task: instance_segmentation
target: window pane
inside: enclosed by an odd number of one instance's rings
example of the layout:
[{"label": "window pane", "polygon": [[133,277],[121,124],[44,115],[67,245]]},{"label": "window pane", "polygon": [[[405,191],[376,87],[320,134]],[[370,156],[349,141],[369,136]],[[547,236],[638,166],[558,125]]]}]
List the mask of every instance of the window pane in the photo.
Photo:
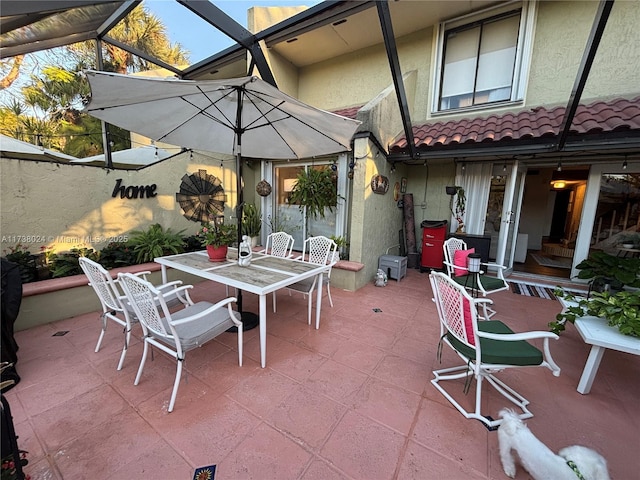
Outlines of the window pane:
[{"label": "window pane", "polygon": [[509,100],[511,93],[511,88],[515,63],[519,23],[519,17],[513,16],[508,18],[486,24],[483,28],[476,88],[476,92],[488,92],[488,101]]},{"label": "window pane", "polygon": [[519,11],[506,17],[489,19],[470,28],[461,28],[445,32],[445,40],[440,103],[440,109],[445,110],[511,99],[515,67],[520,17]]},{"label": "window pane", "polygon": [[442,98],[465,94],[469,94],[473,92],[480,28],[475,28],[470,30],[450,33],[447,38],[443,80]]},{"label": "window pane", "polygon": [[591,249],[603,250],[615,255],[619,253],[619,249],[623,243],[633,243],[640,242],[640,174],[603,174],[600,189],[592,238]]}]

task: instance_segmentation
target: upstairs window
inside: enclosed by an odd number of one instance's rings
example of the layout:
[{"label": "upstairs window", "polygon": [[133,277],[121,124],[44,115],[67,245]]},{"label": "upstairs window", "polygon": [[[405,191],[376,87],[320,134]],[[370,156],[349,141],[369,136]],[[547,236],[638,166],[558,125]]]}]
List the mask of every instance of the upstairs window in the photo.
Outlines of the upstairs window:
[{"label": "upstairs window", "polygon": [[439,67],[437,87],[438,96],[434,103],[434,112],[485,106],[499,102],[505,102],[522,100],[530,50],[531,12],[519,2],[509,4],[498,11],[486,12],[484,16],[478,14],[442,24],[439,48]]}]

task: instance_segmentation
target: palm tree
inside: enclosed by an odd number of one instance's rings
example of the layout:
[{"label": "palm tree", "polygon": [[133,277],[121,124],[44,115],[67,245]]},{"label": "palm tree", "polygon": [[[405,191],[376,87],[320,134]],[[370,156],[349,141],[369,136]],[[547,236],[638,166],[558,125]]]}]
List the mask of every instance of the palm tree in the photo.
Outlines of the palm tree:
[{"label": "palm tree", "polygon": [[[109,36],[123,43],[155,57],[169,64],[176,65],[189,63],[188,53],[179,43],[171,44],[166,34],[166,28],[158,18],[141,5],[132,11],[107,34]],[[109,65],[108,69],[121,74],[157,68],[154,64],[106,42],[103,43],[106,51],[105,63]]]},{"label": "palm tree", "polygon": [[[21,89],[21,101],[13,102],[21,108],[7,107],[4,111],[6,118],[15,113],[15,131],[30,136],[37,136],[49,145],[60,148],[64,152],[77,156],[92,155],[103,151],[99,123],[81,112],[82,100],[89,96],[89,84],[77,73],[95,64],[95,46],[92,40],[65,47],[67,55],[59,55],[60,65],[46,65],[32,79],[31,83]],[[169,64],[178,65],[188,63],[188,53],[178,43],[172,44],[166,34],[166,29],[160,20],[141,5],[132,11],[108,33],[110,37]],[[103,44],[105,61],[104,70],[125,73],[158,68],[154,64],[112,45],[106,40]],[[111,137],[115,150],[130,147],[128,132],[111,126]],[[37,112],[38,118],[25,116],[25,111]],[[17,76],[17,66],[8,73]],[[8,64],[3,62],[3,70],[7,70]],[[47,138],[56,140],[43,140]]]}]

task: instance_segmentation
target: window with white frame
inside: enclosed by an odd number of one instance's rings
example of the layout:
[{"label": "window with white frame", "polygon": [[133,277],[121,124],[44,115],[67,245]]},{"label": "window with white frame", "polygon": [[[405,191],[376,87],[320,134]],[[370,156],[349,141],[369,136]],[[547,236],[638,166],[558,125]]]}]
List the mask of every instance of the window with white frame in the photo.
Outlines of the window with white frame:
[{"label": "window with white frame", "polygon": [[500,7],[440,24],[437,70],[433,112],[438,112],[486,106],[498,103],[522,100],[528,69],[531,47],[531,36],[533,21],[533,2],[511,2]]}]

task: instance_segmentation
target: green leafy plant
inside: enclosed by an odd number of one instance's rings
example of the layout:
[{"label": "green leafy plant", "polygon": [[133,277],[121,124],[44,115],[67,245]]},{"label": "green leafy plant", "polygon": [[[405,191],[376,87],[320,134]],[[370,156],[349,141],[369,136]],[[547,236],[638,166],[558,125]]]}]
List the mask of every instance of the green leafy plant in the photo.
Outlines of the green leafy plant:
[{"label": "green leafy plant", "polygon": [[216,247],[233,245],[233,242],[237,240],[238,230],[236,225],[226,224],[217,225],[213,220],[207,223],[203,223],[197,235],[200,239],[202,246],[210,245]]},{"label": "green leafy plant", "polygon": [[196,234],[193,235],[190,235],[183,238],[183,248],[185,252],[191,252],[198,251],[202,250],[201,238]]},{"label": "green leafy plant", "polygon": [[249,203],[244,205],[243,210],[242,231],[243,235],[247,235],[251,237],[257,237],[260,233],[262,224],[262,220],[260,212],[257,206],[253,203]]},{"label": "green leafy plant", "polygon": [[184,244],[182,236],[183,231],[175,232],[168,228],[165,231],[160,224],[153,224],[146,230],[138,230],[132,231],[132,238],[129,240],[136,254],[136,259],[138,263],[152,262],[154,258],[167,255],[182,253]]},{"label": "green leafy plant", "polygon": [[11,247],[4,251],[6,259],[16,264],[20,265],[28,263],[31,259],[32,255],[27,246],[26,246],[18,242],[15,246]]},{"label": "green leafy plant", "polygon": [[565,292],[561,289],[557,289],[554,294],[576,304],[568,307],[565,311],[558,314],[555,322],[548,323],[551,331],[557,334],[565,330],[566,322],[574,323],[577,317],[592,316],[605,318],[610,326],[616,326],[622,334],[640,337],[640,290],[630,291],[623,290],[612,294],[608,292],[594,292],[587,298],[578,298],[572,294]]},{"label": "green leafy plant", "polygon": [[349,244],[346,238],[342,236],[335,236],[333,235],[329,238],[335,242],[338,248],[340,259],[344,259],[348,258],[348,250]]},{"label": "green leafy plant", "polygon": [[293,222],[290,216],[283,213],[279,213],[276,217],[268,216],[267,220],[271,233],[282,231],[291,233],[301,229],[301,225]]},{"label": "green leafy plant", "polygon": [[309,168],[299,173],[297,177],[297,181],[291,193],[290,203],[299,205],[302,212],[305,208],[308,216],[314,218],[325,217],[325,209],[328,209],[331,213],[336,206],[338,198],[336,177],[335,173],[328,167],[319,169],[317,168]]},{"label": "green leafy plant", "polygon": [[106,247],[99,251],[99,256],[100,262],[105,269],[109,269],[133,265],[137,264],[137,255],[132,245],[128,242],[111,242]]},{"label": "green leafy plant", "polygon": [[20,271],[22,283],[27,283],[36,280],[37,271],[36,270],[36,256],[29,251],[28,247],[18,242],[15,246],[7,248],[9,250],[4,250],[5,258],[9,261],[18,265]]},{"label": "green leafy plant", "polygon": [[631,258],[619,257],[600,251],[594,251],[587,258],[575,266],[580,270],[577,277],[580,279],[591,279],[592,287],[597,287],[598,284],[609,283],[612,289],[619,290],[625,285],[636,287],[640,287],[640,258]]},{"label": "green leafy plant", "polygon": [[92,249],[88,248],[74,248],[67,252],[55,253],[51,255],[49,269],[53,278],[57,278],[74,275],[81,274],[82,272],[79,262],[79,257],[86,257],[94,261],[98,261],[99,254]]}]

